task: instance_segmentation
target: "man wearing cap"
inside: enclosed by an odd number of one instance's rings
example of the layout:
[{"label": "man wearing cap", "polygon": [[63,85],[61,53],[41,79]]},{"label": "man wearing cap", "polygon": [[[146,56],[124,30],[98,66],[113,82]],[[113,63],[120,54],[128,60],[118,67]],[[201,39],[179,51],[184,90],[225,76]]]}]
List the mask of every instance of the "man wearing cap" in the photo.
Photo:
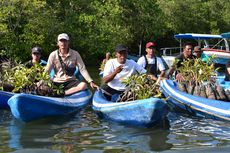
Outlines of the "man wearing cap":
[{"label": "man wearing cap", "polygon": [[112,95],[116,94],[120,94],[125,90],[125,86],[121,81],[121,80],[129,77],[134,74],[139,73],[146,73],[146,70],[135,62],[135,61],[127,59],[127,47],[124,45],[120,44],[116,46],[115,50],[116,54],[115,53],[116,58],[112,59],[111,59],[105,64],[103,78],[103,82],[107,84],[103,86],[102,87],[102,88],[107,99],[110,100],[111,100]]},{"label": "man wearing cap", "polygon": [[69,36],[65,33],[63,33],[58,35],[57,42],[59,49],[56,50],[52,52],[49,56],[47,65],[46,70],[49,74],[52,69],[54,69],[55,75],[53,79],[53,81],[56,85],[60,85],[60,84],[64,85],[65,95],[70,95],[76,92],[83,90],[87,88],[87,84],[84,82],[80,82],[76,77],[74,74],[77,66],[82,75],[89,84],[90,82],[90,85],[93,89],[94,87],[98,88],[98,87],[93,81],[85,67],[85,65],[79,53],[73,49],[69,48]]},{"label": "man wearing cap", "polygon": [[32,50],[32,59],[25,63],[25,66],[29,68],[30,68],[35,64],[39,64],[43,66],[47,65],[45,64],[47,63],[43,60],[41,60],[41,56],[42,50],[40,47],[33,47]]},{"label": "man wearing cap", "polygon": [[141,66],[145,68],[150,75],[153,80],[157,80],[157,72],[160,71],[160,77],[164,77],[165,73],[165,67],[161,59],[162,58],[156,57],[155,53],[156,49],[156,43],[152,42],[148,42],[146,45],[146,50],[147,54],[139,58],[137,63]]}]

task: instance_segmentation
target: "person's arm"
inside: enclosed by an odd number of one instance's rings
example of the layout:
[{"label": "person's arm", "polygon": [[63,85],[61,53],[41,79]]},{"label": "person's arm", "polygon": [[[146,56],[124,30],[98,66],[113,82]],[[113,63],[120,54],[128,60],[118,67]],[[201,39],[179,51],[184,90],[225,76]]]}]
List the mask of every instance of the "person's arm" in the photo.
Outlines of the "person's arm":
[{"label": "person's arm", "polygon": [[136,65],[135,68],[138,73],[142,74],[147,72],[147,70],[143,68],[143,67],[136,63],[137,62],[131,61],[133,62],[132,65]]},{"label": "person's arm", "polygon": [[81,57],[79,53],[77,52],[76,51],[77,55],[77,64],[80,71],[80,72],[87,82],[90,84],[91,88],[95,88],[99,89],[99,87],[93,80],[90,76]]},{"label": "person's arm", "polygon": [[106,63],[106,59],[103,59],[102,64],[105,65]]},{"label": "person's arm", "polygon": [[[123,67],[121,64],[120,66],[115,69],[115,71],[113,71],[113,72],[109,74],[104,76],[103,78],[103,82],[106,83],[107,83],[113,80],[116,75],[122,71]],[[107,65],[106,65],[104,70],[106,71],[106,68],[109,66]]]},{"label": "person's arm", "polygon": [[229,61],[226,66],[227,72],[229,76],[230,74],[230,61]]},{"label": "person's arm", "polygon": [[82,59],[79,53],[77,52],[76,51],[77,57],[76,61],[77,59],[77,64],[80,72],[84,78],[88,83],[92,82],[93,80],[90,76],[88,72]]},{"label": "person's arm", "polygon": [[179,60],[180,62],[179,57],[180,56],[177,56],[174,61],[173,64],[169,70],[168,75],[167,73],[166,78],[168,78],[172,77],[173,74],[176,69],[176,67],[180,66],[179,65]]},{"label": "person's arm", "polygon": [[164,70],[160,71],[161,73],[160,72],[160,77],[165,77],[165,71]]},{"label": "person's arm", "polygon": [[143,56],[139,58],[137,62],[137,64],[143,67],[144,68],[146,64],[145,61],[144,57]]},{"label": "person's arm", "polygon": [[54,53],[52,52],[49,56],[47,64],[45,68],[45,71],[48,72],[49,75],[51,71],[54,67],[53,60],[54,62]]},{"label": "person's arm", "polygon": [[161,58],[157,58],[158,69],[160,70],[160,77],[164,77],[165,75],[165,67]]}]

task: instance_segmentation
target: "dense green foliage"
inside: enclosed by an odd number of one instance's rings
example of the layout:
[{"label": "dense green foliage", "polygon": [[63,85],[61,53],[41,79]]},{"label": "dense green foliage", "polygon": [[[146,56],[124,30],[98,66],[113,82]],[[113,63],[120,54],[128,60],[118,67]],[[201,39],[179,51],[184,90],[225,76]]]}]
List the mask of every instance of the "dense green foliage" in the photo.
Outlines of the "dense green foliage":
[{"label": "dense green foliage", "polygon": [[63,85],[57,86],[52,83],[52,82],[48,73],[44,71],[44,67],[39,64],[36,64],[30,68],[28,68],[24,65],[7,61],[9,62],[3,62],[0,66],[0,90],[8,91],[17,93],[21,93],[21,92],[25,93],[36,94],[46,96],[60,96],[64,95]]},{"label": "dense green foliage", "polygon": [[122,79],[122,84],[123,82],[126,86],[126,90],[121,94],[117,100],[117,102],[122,102],[138,100],[145,99],[152,97],[162,97],[162,95],[160,91],[159,80],[157,82],[153,80],[146,74],[136,74],[129,77],[130,78]]},{"label": "dense green foliage", "polygon": [[182,66],[178,68],[177,69],[183,77],[183,79],[178,81],[178,87],[181,91],[186,92],[193,95],[211,99],[221,100],[226,101],[230,101],[229,91],[225,91],[224,88],[219,85],[218,81],[216,81],[215,71],[218,71],[219,68],[214,68],[216,67],[212,64],[215,59],[215,56],[210,57],[207,62],[202,62],[201,58],[195,59],[189,59],[183,62],[182,61]]},{"label": "dense green foliage", "polygon": [[213,64],[209,64],[214,62],[215,57],[213,56],[211,56],[208,60],[207,62],[203,62],[201,58],[193,59],[188,59],[181,63],[183,65],[178,68],[176,68],[182,75],[184,78],[184,80],[190,82],[191,85],[193,83],[191,82],[195,82],[197,84],[203,84],[203,83],[208,81],[215,76],[215,71],[219,70],[218,69],[218,68],[215,69]]},{"label": "dense green foliage", "polygon": [[56,39],[58,34],[64,32],[68,33],[71,37],[71,47],[79,51],[85,61],[90,61],[94,63],[108,51],[113,51],[116,44],[121,43],[127,44],[131,48],[131,52],[138,53],[138,46],[141,42],[142,46],[148,41],[157,41],[160,47],[165,47],[173,44],[170,42],[174,42],[173,34],[186,32],[218,34],[229,31],[230,23],[230,4],[228,0],[147,0],[143,1],[139,0],[128,0],[124,1],[118,0],[43,0],[0,0],[0,33],[1,39],[0,46],[0,53],[5,50],[9,57],[18,59],[24,62],[30,58],[31,48],[36,45],[43,47],[43,58],[46,60],[50,52],[56,49]]}]

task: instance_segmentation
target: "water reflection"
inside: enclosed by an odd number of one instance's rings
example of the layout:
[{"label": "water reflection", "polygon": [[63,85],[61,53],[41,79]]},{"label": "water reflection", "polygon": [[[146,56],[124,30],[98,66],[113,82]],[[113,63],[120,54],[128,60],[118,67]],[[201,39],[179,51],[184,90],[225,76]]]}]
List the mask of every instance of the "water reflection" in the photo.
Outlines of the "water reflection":
[{"label": "water reflection", "polygon": [[89,106],[87,109],[79,113],[70,116],[50,118],[27,123],[20,122],[12,118],[9,112],[0,114],[5,117],[1,119],[0,130],[1,139],[0,152],[9,152],[9,150],[17,150],[28,151],[28,149],[36,151],[38,149],[50,149],[51,151],[70,152],[137,152],[159,152],[163,151],[170,152],[184,150],[201,150],[205,152],[204,150],[212,150],[208,148],[215,148],[220,146],[229,147],[230,133],[230,127],[228,122],[224,122],[204,119],[199,119],[186,116],[181,116],[170,112],[169,118],[170,124],[170,129],[164,129],[160,127],[150,128],[141,128],[124,125],[100,119],[97,116]]},{"label": "water reflection", "polygon": [[170,141],[168,141],[174,145],[174,149],[187,149],[209,147],[213,147],[220,146],[229,145],[230,135],[230,123],[228,122],[221,121],[217,121],[210,119],[201,119],[192,117],[184,116],[180,116],[177,114],[173,114],[171,117],[171,131],[169,137],[170,137]]},{"label": "water reflection", "polygon": [[[78,125],[67,126],[69,127],[61,130],[63,131],[55,135],[55,141],[59,143],[55,148],[56,150],[60,143],[63,144],[63,148],[67,148],[71,150],[75,150],[76,152],[80,152],[87,148],[86,150],[102,150],[106,152],[122,152],[127,151],[134,150],[138,152],[149,151],[158,151],[169,150],[173,145],[167,142],[168,138],[167,137],[169,134],[169,130],[162,129],[158,127],[159,128],[143,128],[131,127],[113,122],[109,122],[105,120],[98,120],[96,115],[91,114],[85,115],[90,118],[85,118],[83,128]],[[92,127],[89,120],[93,120],[97,122]]]},{"label": "water reflection", "polygon": [[9,136],[10,136],[9,141],[9,147],[14,149],[31,148],[46,148],[51,146],[54,145],[53,140],[53,136],[59,132],[63,125],[70,120],[73,116],[74,115],[67,115],[69,116],[47,118],[27,123],[25,123],[16,119],[12,118],[9,124],[8,128]]},{"label": "water reflection", "polygon": [[[224,152],[228,152],[230,147],[230,123],[226,122],[194,118],[190,116],[182,116],[171,112],[169,116],[170,129],[164,129],[160,127],[152,128],[141,128],[124,125],[99,119],[90,106],[79,113],[70,116],[49,118],[28,123],[20,122],[12,118],[10,111],[0,110],[0,152],[11,152],[17,150],[14,152],[63,152],[67,153],[78,152],[103,152],[107,153],[114,152],[165,152],[169,153],[176,152]],[[95,73],[94,78],[99,74]]]}]

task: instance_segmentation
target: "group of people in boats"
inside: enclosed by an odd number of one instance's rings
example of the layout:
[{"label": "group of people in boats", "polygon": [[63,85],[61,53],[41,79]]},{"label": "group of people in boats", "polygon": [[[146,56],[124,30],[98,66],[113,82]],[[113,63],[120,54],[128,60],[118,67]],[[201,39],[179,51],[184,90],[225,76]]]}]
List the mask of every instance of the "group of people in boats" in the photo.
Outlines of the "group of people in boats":
[{"label": "group of people in boats", "polygon": [[[128,51],[127,47],[123,45],[116,46],[115,50],[116,54],[116,58],[108,60],[109,61],[105,64],[103,78],[103,82],[105,83],[102,87],[104,94],[108,100],[111,100],[112,95],[122,93],[125,89],[125,85],[121,81],[122,79],[130,76],[137,73],[141,74],[142,73],[146,73],[154,80],[166,78],[170,78],[173,74],[176,80],[182,80],[183,76],[175,70],[179,67],[182,66],[182,62],[188,59],[202,58],[202,61],[207,61],[208,57],[204,55],[200,46],[195,46],[193,49],[193,45],[190,43],[185,44],[183,47],[183,52],[174,58],[178,61],[170,69],[166,75],[166,69],[163,63],[162,58],[156,56],[156,43],[152,42],[148,42],[146,45],[146,55],[144,55],[138,59],[137,63],[132,60],[127,59]],[[227,71],[226,76],[230,75],[230,69],[227,65]]]},{"label": "group of people in boats", "polygon": [[34,65],[38,63],[44,66],[46,66],[44,70],[50,74],[53,73],[52,76],[53,83],[58,86],[63,84],[65,93],[65,96],[70,95],[79,91],[87,89],[87,84],[84,82],[77,79],[75,73],[77,67],[81,74],[84,78],[90,85],[92,88],[96,88],[99,89],[98,85],[96,84],[90,76],[80,55],[77,51],[74,50],[69,47],[70,41],[68,34],[64,33],[62,33],[58,35],[57,39],[57,43],[58,49],[50,53],[47,63],[45,61],[41,60],[42,49],[40,47],[36,47],[32,48],[32,59],[26,63],[25,64],[26,67],[30,68]]},{"label": "group of people in boats", "polygon": [[[110,53],[106,53],[106,59],[103,61],[105,65],[103,72],[103,77],[102,79],[104,83],[101,87],[102,90],[107,99],[110,100],[112,95],[121,93],[125,90],[125,86],[122,82],[122,79],[129,77],[134,74],[139,73],[139,74],[146,73],[154,80],[165,78],[170,78],[174,73],[175,69],[174,65],[170,68],[169,73],[166,74],[166,69],[164,64],[161,58],[156,56],[156,51],[157,46],[155,42],[148,42],[145,47],[146,55],[139,58],[137,62],[127,59],[128,52],[128,48],[124,45],[120,44],[115,47],[115,58],[110,59]],[[78,80],[74,74],[77,67],[84,78],[90,85],[93,88],[99,89],[99,87],[93,80],[90,76],[81,57],[79,53],[69,47],[70,41],[69,37],[66,33],[62,33],[58,35],[57,40],[58,49],[52,52],[49,56],[47,63],[41,60],[41,56],[42,50],[40,47],[36,47],[32,48],[32,59],[24,65],[30,68],[36,63],[40,63],[42,65],[46,65],[45,71],[49,73],[53,70],[53,82],[57,85],[63,84],[66,95],[70,95],[74,93],[88,88],[85,82]],[[187,59],[201,58],[203,55],[201,48],[197,46],[193,48],[193,45],[188,43],[183,46],[183,52],[176,57],[177,61],[177,67],[180,67],[182,62]],[[229,80],[230,68],[230,60],[227,65],[227,71],[226,75]],[[180,80],[181,78],[180,73],[176,73],[176,79]]]}]

